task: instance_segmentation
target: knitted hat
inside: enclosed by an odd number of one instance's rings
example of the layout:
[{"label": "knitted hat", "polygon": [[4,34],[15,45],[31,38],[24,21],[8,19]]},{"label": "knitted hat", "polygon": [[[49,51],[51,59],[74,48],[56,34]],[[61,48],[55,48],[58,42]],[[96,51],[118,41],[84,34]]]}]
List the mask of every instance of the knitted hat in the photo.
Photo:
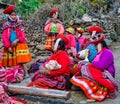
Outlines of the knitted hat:
[{"label": "knitted hat", "polygon": [[10,6],[6,8],[3,12],[5,14],[9,14],[11,12],[15,10],[15,6],[14,5],[10,5]]},{"label": "knitted hat", "polygon": [[50,12],[51,17],[54,13],[58,12],[58,10],[56,9],[52,9]]},{"label": "knitted hat", "polygon": [[103,41],[105,37],[103,33],[98,33],[100,34],[96,34],[96,35],[92,37],[91,43],[93,44],[97,44]]},{"label": "knitted hat", "polygon": [[96,34],[97,33],[102,33],[103,31],[103,29],[99,26],[91,26],[88,30],[88,34],[89,32],[92,36]]},{"label": "knitted hat", "polygon": [[84,30],[83,28],[76,28],[76,31],[81,34],[85,31]]},{"label": "knitted hat", "polygon": [[74,28],[70,27],[66,29],[66,32],[68,32],[72,34],[74,34],[75,33]]}]

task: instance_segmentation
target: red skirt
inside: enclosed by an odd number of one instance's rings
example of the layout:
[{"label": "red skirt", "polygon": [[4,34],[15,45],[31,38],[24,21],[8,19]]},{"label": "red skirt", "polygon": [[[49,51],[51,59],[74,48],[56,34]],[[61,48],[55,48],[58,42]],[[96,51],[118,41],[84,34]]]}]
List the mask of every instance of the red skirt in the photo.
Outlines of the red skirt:
[{"label": "red skirt", "polygon": [[48,36],[46,40],[45,46],[45,50],[49,50],[52,51],[53,49],[54,43],[54,39],[55,41],[56,36]]}]

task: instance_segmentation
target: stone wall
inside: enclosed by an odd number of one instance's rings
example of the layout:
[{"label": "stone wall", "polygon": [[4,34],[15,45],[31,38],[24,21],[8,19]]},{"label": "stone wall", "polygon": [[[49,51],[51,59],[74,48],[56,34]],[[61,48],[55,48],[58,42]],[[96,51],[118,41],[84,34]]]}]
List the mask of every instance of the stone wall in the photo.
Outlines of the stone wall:
[{"label": "stone wall", "polygon": [[[44,50],[44,48],[45,40],[47,36],[44,32],[43,30],[45,22],[49,16],[49,11],[51,10],[52,6],[48,4],[45,5],[37,10],[33,15],[32,14],[29,20],[23,20],[24,28],[25,26],[25,31],[27,39],[27,43],[30,49],[30,51],[32,55],[33,58],[36,58],[38,56],[47,56],[51,53],[49,52]],[[87,17],[91,21],[86,21],[84,18],[87,18],[85,17],[80,19],[78,19],[74,20],[73,28],[74,27],[83,27],[85,31],[84,35],[87,35],[88,34],[87,31],[89,27],[93,25],[97,25],[101,26],[104,30],[105,36],[110,38],[110,34],[112,33],[117,34],[117,32],[115,28],[115,22],[116,24],[119,20],[120,22],[120,17],[118,16],[111,17],[109,16],[103,16],[99,18],[89,17]],[[1,27],[4,21],[5,21],[4,18],[1,17],[0,20],[0,25]],[[63,25],[66,27],[69,25],[67,24]],[[0,43],[1,44],[0,46],[2,46],[2,43]]]}]

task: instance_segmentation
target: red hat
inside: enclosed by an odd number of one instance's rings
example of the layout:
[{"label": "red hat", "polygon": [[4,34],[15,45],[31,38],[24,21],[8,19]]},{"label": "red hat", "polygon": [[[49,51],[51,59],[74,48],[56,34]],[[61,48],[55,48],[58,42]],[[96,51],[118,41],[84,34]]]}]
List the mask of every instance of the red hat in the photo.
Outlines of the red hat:
[{"label": "red hat", "polygon": [[98,33],[102,33],[103,31],[103,29],[101,27],[97,26],[92,26],[88,29],[88,33],[93,33],[91,32],[96,31]]},{"label": "red hat", "polygon": [[93,37],[92,38],[91,43],[93,44],[97,44],[103,41],[105,37],[104,34],[98,34]]},{"label": "red hat", "polygon": [[56,38],[61,38],[63,40],[65,44],[68,44],[69,40],[68,39],[65,35],[61,34],[58,34]]},{"label": "red hat", "polygon": [[6,8],[3,12],[5,14],[9,14],[10,12],[15,10],[15,6],[14,5],[10,5],[10,6]]},{"label": "red hat", "polygon": [[52,9],[50,12],[51,17],[54,13],[58,12],[58,10],[56,9]]}]

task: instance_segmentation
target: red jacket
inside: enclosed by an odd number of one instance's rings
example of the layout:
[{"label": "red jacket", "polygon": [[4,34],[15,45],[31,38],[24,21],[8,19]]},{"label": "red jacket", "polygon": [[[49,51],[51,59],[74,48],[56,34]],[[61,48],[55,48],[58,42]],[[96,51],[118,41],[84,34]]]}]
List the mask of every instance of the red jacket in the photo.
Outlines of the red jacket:
[{"label": "red jacket", "polygon": [[[10,47],[11,43],[10,42],[11,28],[12,28],[10,24],[8,24],[6,23],[8,22],[4,23],[3,28],[4,28],[2,34],[2,41],[5,48],[6,48]],[[17,37],[21,43],[25,43],[26,41],[25,33],[23,32],[21,28],[23,27],[20,26],[15,29],[17,36]]]},{"label": "red jacket", "polygon": [[50,76],[60,76],[58,75],[69,76],[70,74],[70,67],[71,61],[69,57],[65,51],[61,51],[57,52],[57,53],[52,55],[49,60],[56,60],[62,67],[60,69],[56,70],[51,70],[50,72]]}]

